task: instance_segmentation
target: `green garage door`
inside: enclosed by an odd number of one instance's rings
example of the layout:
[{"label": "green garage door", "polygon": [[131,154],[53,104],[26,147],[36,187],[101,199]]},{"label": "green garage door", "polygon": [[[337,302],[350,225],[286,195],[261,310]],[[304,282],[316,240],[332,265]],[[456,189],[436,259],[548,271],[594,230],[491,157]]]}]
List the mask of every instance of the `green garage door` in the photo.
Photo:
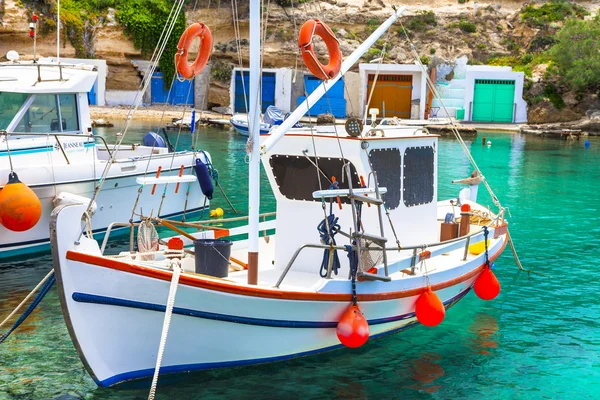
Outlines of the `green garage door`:
[{"label": "green garage door", "polygon": [[475,79],[472,120],[474,121],[493,122],[513,122],[513,117],[515,80],[499,80]]}]

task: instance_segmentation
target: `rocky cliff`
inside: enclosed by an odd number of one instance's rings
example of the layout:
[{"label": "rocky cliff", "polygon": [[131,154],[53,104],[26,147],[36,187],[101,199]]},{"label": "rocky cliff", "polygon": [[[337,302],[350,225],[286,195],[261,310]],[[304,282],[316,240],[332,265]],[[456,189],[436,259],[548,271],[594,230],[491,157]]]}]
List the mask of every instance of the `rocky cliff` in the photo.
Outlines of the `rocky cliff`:
[{"label": "rocky cliff", "polygon": [[[343,54],[348,54],[392,12],[390,5],[407,5],[407,12],[364,57],[364,62],[381,56],[382,48],[386,49],[385,62],[406,63],[414,62],[411,42],[422,61],[427,62],[435,56],[449,61],[465,54],[473,64],[510,65],[525,72],[527,77],[526,96],[530,104],[529,118],[533,122],[551,121],[556,122],[580,118],[589,109],[600,108],[595,87],[584,93],[571,93],[558,82],[554,82],[546,70],[551,62],[544,53],[553,43],[553,37],[562,26],[564,20],[538,15],[535,10],[546,2],[495,1],[488,3],[480,3],[467,0],[445,0],[422,1],[414,0],[383,2],[379,0],[334,0],[297,3],[287,0],[273,0],[269,4],[265,27],[265,67],[303,67],[297,51],[297,31],[306,19],[318,18],[328,23],[337,34]],[[237,2],[237,18],[233,18],[231,3],[214,1],[209,8],[187,9],[186,14],[187,21],[202,21],[211,27],[214,38],[213,68],[214,94],[210,99],[213,103],[228,102],[228,97],[223,90],[218,94],[228,83],[218,84],[219,79],[225,79],[233,66],[248,65],[248,4],[246,0]],[[109,67],[107,87],[111,89],[137,89],[140,77],[129,61],[142,58],[142,54],[133,45],[110,10],[99,20],[94,28],[93,55],[107,60]],[[12,49],[31,58],[33,44],[28,36],[29,16],[33,10],[14,0],[0,0],[4,10],[0,32],[0,55]],[[571,16],[577,18],[588,18],[597,13],[600,0],[576,1]],[[56,34],[51,30],[38,39],[38,55],[54,55],[56,50]],[[77,52],[68,39],[61,42],[61,54],[73,58]],[[238,21],[241,36],[239,53],[233,22]],[[317,41],[316,48],[322,58],[326,54],[326,47]],[[555,3],[566,3],[566,0],[552,0],[552,11]],[[549,94],[547,87],[550,83],[552,87]],[[555,101],[559,95],[563,102]]]}]

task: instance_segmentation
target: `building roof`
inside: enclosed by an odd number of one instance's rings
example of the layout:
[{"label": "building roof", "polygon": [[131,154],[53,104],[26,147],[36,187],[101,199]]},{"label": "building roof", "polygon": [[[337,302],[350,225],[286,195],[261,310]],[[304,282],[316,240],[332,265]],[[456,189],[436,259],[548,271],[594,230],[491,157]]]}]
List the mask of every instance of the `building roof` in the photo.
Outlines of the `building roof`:
[{"label": "building roof", "polygon": [[93,66],[89,65],[85,65],[59,64],[39,64],[34,64],[31,62],[20,62],[12,63],[0,63],[0,92],[29,93],[82,93],[89,92],[92,88],[96,80],[98,75]]}]

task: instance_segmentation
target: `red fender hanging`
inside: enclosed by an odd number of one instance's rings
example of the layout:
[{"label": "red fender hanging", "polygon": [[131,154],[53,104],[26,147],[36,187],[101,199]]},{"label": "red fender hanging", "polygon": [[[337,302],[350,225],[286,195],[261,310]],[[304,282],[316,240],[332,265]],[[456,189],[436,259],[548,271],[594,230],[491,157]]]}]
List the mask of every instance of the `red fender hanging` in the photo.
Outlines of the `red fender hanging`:
[{"label": "red fender hanging", "polygon": [[443,321],[445,314],[445,309],[443,304],[437,295],[432,291],[430,287],[427,287],[426,291],[421,294],[417,300],[415,309],[416,311],[416,316],[420,323],[427,326],[435,326],[439,324]]},{"label": "red fender hanging", "polygon": [[354,348],[362,346],[369,339],[369,326],[367,321],[357,305],[351,305],[344,313],[340,319],[337,326],[336,331],[337,336],[341,343],[350,348]]},{"label": "red fender hanging", "polygon": [[[175,62],[178,73],[186,79],[192,79],[201,72],[207,63],[212,49],[213,41],[212,35],[209,28],[204,23],[194,23],[187,28],[181,36],[177,46],[178,50],[175,56]],[[188,63],[188,55],[189,49],[192,43],[198,36],[200,39],[200,45],[197,57],[193,63]]]},{"label": "red fender hanging", "polygon": [[[309,71],[318,78],[324,80],[328,80],[335,77],[341,71],[342,55],[340,50],[338,41],[334,34],[328,26],[319,20],[315,19],[306,21],[301,28],[299,34],[298,43],[301,50],[302,58]],[[313,46],[312,42],[314,35],[321,37],[325,43],[327,47],[329,55],[329,62],[326,66],[319,62],[314,52]]]},{"label": "red fender hanging", "polygon": [[492,272],[490,267],[486,265],[483,271],[477,278],[474,285],[474,291],[478,297],[484,300],[491,300],[498,296],[500,292],[500,284],[494,273]]}]

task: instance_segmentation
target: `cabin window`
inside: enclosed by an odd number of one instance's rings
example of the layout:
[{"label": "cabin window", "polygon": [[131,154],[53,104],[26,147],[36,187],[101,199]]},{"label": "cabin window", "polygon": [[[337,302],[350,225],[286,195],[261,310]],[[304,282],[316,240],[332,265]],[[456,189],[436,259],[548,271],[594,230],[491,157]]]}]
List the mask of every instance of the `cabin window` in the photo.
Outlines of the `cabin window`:
[{"label": "cabin window", "polygon": [[71,132],[74,131],[79,131],[78,114],[77,109],[76,94],[62,94],[58,96],[60,105],[60,112],[63,123],[63,131]]},{"label": "cabin window", "polygon": [[[334,175],[339,183],[339,189],[348,189],[348,179],[342,179],[342,173],[343,165],[349,161],[339,158],[334,158],[318,157],[318,165],[322,173],[317,174],[317,168],[312,164],[316,163],[316,157],[293,156],[279,155],[273,155],[269,160],[270,166],[275,177],[276,182],[282,195],[289,199],[295,200],[316,201],[322,201],[319,199],[314,199],[312,193],[315,191],[328,189],[331,184],[329,180]],[[353,188],[360,188],[360,181],[354,165],[350,164]],[[341,197],[342,203],[350,203],[350,200],[346,197]]]},{"label": "cabin window", "polygon": [[[401,195],[401,155],[399,149],[373,149],[369,154],[372,167],[377,173],[378,182],[380,187],[386,187],[387,193],[383,195],[384,203],[387,208],[391,210],[395,209],[400,205]],[[367,186],[372,186],[368,182]]]},{"label": "cabin window", "polygon": [[421,147],[410,147],[406,149],[404,155],[403,196],[403,200],[406,207],[418,206],[432,202],[434,193],[434,149],[430,146],[425,146]]},{"label": "cabin window", "polygon": [[79,131],[79,126],[76,97],[76,94],[36,94],[33,101],[14,130],[16,132],[49,133]]},{"label": "cabin window", "polygon": [[57,102],[57,97],[53,94],[36,94],[35,98],[15,129],[15,132],[32,132],[37,133],[60,132]]},{"label": "cabin window", "polygon": [[0,129],[4,130],[8,128],[9,124],[10,124],[21,107],[28,97],[28,94],[16,93],[0,92]]}]

